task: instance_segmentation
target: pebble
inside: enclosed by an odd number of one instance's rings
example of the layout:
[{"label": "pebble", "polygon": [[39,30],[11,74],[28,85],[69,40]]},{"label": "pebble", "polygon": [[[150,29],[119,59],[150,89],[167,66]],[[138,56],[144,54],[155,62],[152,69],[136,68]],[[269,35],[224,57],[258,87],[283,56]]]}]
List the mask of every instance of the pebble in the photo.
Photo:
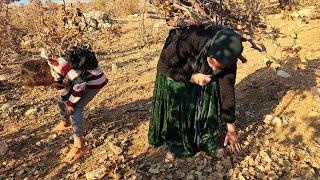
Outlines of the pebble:
[{"label": "pebble", "polygon": [[181,171],[177,171],[177,173],[176,171],[177,177],[182,178],[183,178],[187,175],[185,173]]},{"label": "pebble", "polygon": [[0,109],[0,110],[4,111],[8,110],[12,108],[12,104],[8,102],[8,103],[3,104]]},{"label": "pebble", "polygon": [[316,8],[314,6],[311,6],[307,7],[298,11],[295,11],[291,13],[291,17],[294,18],[296,18],[303,17],[312,19],[313,18],[316,16]]},{"label": "pebble", "polygon": [[18,171],[17,176],[20,177],[25,173],[25,170],[21,169],[23,170]]},{"label": "pebble", "polygon": [[202,172],[198,171],[196,171],[195,174],[196,174],[198,179],[201,179],[202,175]]},{"label": "pebble", "polygon": [[257,178],[260,179],[264,178],[266,175],[263,173],[257,173]]},{"label": "pebble", "polygon": [[37,146],[41,146],[41,142],[39,140],[36,144]]},{"label": "pebble", "polygon": [[263,160],[268,163],[272,162],[272,159],[267,155],[263,157],[264,159]]},{"label": "pebble", "polygon": [[320,88],[319,88],[315,86],[311,88],[311,91],[314,96],[320,96]]},{"label": "pebble", "polygon": [[247,180],[242,176],[244,175],[240,174],[238,176],[238,180]]},{"label": "pebble", "polygon": [[194,180],[195,178],[196,177],[192,174],[188,174],[186,178],[186,180]]},{"label": "pebble", "polygon": [[111,65],[111,70],[114,71],[118,70],[118,65],[117,65],[113,63]]},{"label": "pebble", "polygon": [[172,179],[173,178],[172,173],[171,175],[170,173],[166,175],[165,178],[168,179]]},{"label": "pebble", "polygon": [[4,143],[0,143],[0,156],[4,156],[7,152],[9,149],[8,144],[3,142]]},{"label": "pebble", "polygon": [[85,176],[87,180],[94,180],[101,179],[105,176],[107,172],[107,168],[103,165],[101,165],[101,166],[92,171],[86,173]]},{"label": "pebble", "polygon": [[131,14],[133,15],[128,15],[128,18],[135,18],[139,17],[139,14]]},{"label": "pebble", "polygon": [[106,142],[108,142],[108,146],[115,155],[120,155],[123,151],[124,150],[120,147],[116,145],[109,141]]},{"label": "pebble", "polygon": [[250,116],[251,114],[251,112],[249,111],[245,111],[245,116]]},{"label": "pebble", "polygon": [[219,164],[216,164],[215,168],[217,172],[221,172],[223,168],[223,166]]},{"label": "pebble", "polygon": [[151,168],[147,171],[150,173],[155,174],[159,174],[160,172],[161,171],[157,168],[158,169],[154,168]]},{"label": "pebble", "polygon": [[223,148],[220,148],[216,150],[216,157],[220,159],[221,158],[224,156],[224,152]]},{"label": "pebble", "polygon": [[26,135],[22,135],[21,138],[24,140],[26,140],[30,137]]},{"label": "pebble", "polygon": [[285,71],[283,70],[278,70],[277,72],[277,76],[285,78],[287,78],[291,77],[291,75]]},{"label": "pebble", "polygon": [[37,111],[37,109],[33,108],[31,109],[30,109],[25,112],[25,116],[29,116],[34,115]]},{"label": "pebble", "polygon": [[281,126],[282,124],[282,120],[279,118],[272,115],[266,115],[264,118],[263,122],[266,124],[267,124],[275,126]]}]

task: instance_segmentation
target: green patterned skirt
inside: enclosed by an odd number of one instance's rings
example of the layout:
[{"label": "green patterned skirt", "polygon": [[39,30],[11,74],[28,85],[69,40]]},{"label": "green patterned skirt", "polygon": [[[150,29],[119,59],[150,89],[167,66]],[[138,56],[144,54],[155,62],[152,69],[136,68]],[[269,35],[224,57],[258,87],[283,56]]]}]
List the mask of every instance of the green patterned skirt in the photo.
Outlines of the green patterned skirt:
[{"label": "green patterned skirt", "polygon": [[206,86],[202,87],[191,83],[177,82],[169,77],[157,73],[154,90],[152,106],[150,117],[150,121],[148,137],[149,144],[156,147],[165,144],[169,150],[178,157],[194,155],[197,151],[204,151],[214,156],[214,152],[217,146],[217,141],[219,134],[218,107],[219,103],[219,91],[218,80],[214,79]]}]

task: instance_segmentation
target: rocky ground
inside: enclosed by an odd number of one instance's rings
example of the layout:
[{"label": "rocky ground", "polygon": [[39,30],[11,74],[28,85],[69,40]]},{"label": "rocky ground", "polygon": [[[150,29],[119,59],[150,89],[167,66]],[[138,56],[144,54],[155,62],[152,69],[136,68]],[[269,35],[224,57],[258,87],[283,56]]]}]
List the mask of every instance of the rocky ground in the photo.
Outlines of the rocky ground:
[{"label": "rocky ground", "polygon": [[[123,24],[123,34],[120,39],[99,53],[100,63],[110,81],[89,105],[85,114],[86,120],[92,121],[93,127],[87,130],[86,140],[94,146],[93,153],[70,165],[59,162],[68,150],[68,144],[72,142],[71,133],[53,134],[49,132],[52,126],[60,120],[55,101],[56,95],[52,89],[43,87],[29,89],[19,84],[19,61],[12,61],[0,65],[0,179],[195,179],[320,179],[320,60],[320,20],[315,16],[300,17],[295,15],[287,17],[282,14],[274,14],[266,16],[267,32],[261,38],[269,54],[276,58],[278,64],[270,68],[265,66],[270,57],[253,50],[246,44],[244,54],[249,61],[245,64],[239,63],[236,88],[236,107],[237,123],[244,150],[243,154],[234,155],[227,151],[223,158],[213,158],[203,153],[199,153],[192,157],[165,162],[165,152],[163,148],[150,148],[147,141],[148,119],[156,70],[156,65],[167,31],[162,20],[146,19],[147,32],[154,35],[152,44],[142,48],[137,42],[140,24],[140,16],[132,16],[117,21]],[[280,69],[273,70],[279,65]]]}]

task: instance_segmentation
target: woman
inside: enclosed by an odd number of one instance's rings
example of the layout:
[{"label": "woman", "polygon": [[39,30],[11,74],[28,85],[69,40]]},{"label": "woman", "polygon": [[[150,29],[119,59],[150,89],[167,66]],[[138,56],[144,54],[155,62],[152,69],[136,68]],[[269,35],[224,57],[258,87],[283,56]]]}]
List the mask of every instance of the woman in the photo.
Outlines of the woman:
[{"label": "woman", "polygon": [[157,67],[157,72],[150,121],[148,138],[151,145],[158,146],[165,144],[172,153],[177,156],[189,156],[194,154],[199,151],[204,151],[214,156],[217,148],[217,139],[221,133],[219,129],[219,125],[221,121],[227,123],[227,133],[225,137],[225,145],[230,144],[232,151],[240,152],[241,149],[236,132],[235,119],[235,102],[234,87],[237,67],[236,62],[243,50],[243,46],[239,37],[233,30],[220,27],[214,27],[206,28],[202,26],[189,26],[185,28],[171,30],[163,48]]}]

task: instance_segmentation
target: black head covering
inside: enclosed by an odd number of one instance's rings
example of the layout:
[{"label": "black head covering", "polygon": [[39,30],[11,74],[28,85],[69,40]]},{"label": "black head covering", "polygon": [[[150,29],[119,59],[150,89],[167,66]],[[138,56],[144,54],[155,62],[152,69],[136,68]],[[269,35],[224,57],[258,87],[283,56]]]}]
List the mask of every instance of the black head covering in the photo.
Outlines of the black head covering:
[{"label": "black head covering", "polygon": [[206,74],[212,73],[212,69],[209,66],[207,62],[207,57],[212,57],[223,64],[225,69],[231,66],[236,63],[237,59],[241,54],[243,50],[243,48],[241,40],[239,36],[231,29],[220,27],[215,29],[213,33],[213,37],[209,39],[201,51],[198,56],[196,56],[196,63],[194,68],[198,69],[199,72]]}]

